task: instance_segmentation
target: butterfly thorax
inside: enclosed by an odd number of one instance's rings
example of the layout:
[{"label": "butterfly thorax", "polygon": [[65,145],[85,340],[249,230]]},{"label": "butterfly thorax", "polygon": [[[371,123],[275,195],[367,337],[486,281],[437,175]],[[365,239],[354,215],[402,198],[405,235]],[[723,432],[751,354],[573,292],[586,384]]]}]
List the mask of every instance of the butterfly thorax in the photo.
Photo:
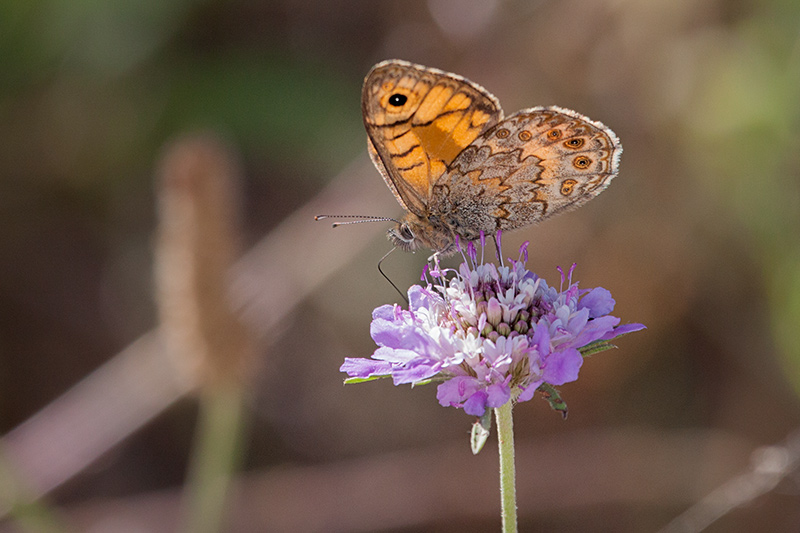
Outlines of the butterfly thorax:
[{"label": "butterfly thorax", "polygon": [[406,251],[414,251],[420,248],[428,248],[442,255],[449,255],[457,251],[456,242],[456,231],[440,217],[435,215],[419,216],[413,213],[408,213],[396,226],[388,231],[388,236],[394,245]]}]

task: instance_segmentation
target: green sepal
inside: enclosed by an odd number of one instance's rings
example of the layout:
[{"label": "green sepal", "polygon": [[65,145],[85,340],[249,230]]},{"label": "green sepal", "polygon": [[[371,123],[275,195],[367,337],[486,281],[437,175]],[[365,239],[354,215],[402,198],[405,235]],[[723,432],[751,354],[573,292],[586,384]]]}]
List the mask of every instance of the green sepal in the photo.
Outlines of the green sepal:
[{"label": "green sepal", "polygon": [[390,373],[385,375],[375,375],[363,378],[361,377],[353,377],[345,379],[344,382],[345,385],[350,384],[362,383],[376,380],[391,377]]},{"label": "green sepal", "polygon": [[617,346],[611,343],[607,340],[599,340],[588,344],[584,346],[578,350],[584,358],[601,352],[613,348],[617,348]]},{"label": "green sepal", "polygon": [[544,383],[538,387],[537,391],[541,392],[544,398],[550,405],[552,409],[560,412],[563,419],[566,419],[568,414],[568,409],[566,404],[561,397],[560,392],[550,384]]},{"label": "green sepal", "polygon": [[492,414],[493,410],[487,408],[485,412],[481,417],[477,418],[472,427],[470,437],[470,443],[472,452],[475,456],[482,450],[490,434],[492,419]]},{"label": "green sepal", "polygon": [[[374,381],[380,379],[386,378],[390,378],[393,376],[390,374],[383,375],[375,375],[367,377],[353,377],[345,379],[344,382],[345,385],[350,384],[354,384],[367,382]],[[416,382],[410,384],[412,388],[417,386],[426,385],[436,381],[443,381],[443,379],[434,377],[423,380]]]}]

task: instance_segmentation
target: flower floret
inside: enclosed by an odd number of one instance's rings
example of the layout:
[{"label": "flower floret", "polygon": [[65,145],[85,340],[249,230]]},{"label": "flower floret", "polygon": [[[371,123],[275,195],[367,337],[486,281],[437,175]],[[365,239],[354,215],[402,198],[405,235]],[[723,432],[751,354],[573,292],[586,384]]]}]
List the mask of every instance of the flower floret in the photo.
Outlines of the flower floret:
[{"label": "flower floret", "polygon": [[[408,290],[408,310],[386,304],[374,310],[370,333],[378,347],[371,359],[347,358],[341,368],[351,379],[362,380],[391,375],[395,384],[439,381],[437,397],[441,405],[462,408],[469,414],[479,416],[488,408],[499,407],[511,400],[528,401],[543,384],[562,385],[576,380],[584,360],[581,350],[592,344],[593,353],[612,346],[606,342],[616,336],[645,328],[640,324],[619,325],[620,319],[611,315],[615,302],[609,291],[601,287],[580,290],[571,278],[574,266],[569,271],[567,288],[559,291],[525,268],[526,244],[520,250],[520,260],[498,267],[490,263],[477,263],[475,248],[470,243],[464,261],[457,270],[442,270],[436,265],[430,272],[432,279],[427,286],[415,285]],[[562,271],[562,288],[566,280]]]}]

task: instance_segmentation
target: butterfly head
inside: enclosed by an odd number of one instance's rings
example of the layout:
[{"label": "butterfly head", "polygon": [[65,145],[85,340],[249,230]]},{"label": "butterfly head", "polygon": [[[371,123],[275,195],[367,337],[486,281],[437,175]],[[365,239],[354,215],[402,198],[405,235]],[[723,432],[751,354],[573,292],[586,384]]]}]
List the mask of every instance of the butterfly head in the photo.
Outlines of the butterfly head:
[{"label": "butterfly head", "polygon": [[455,233],[451,228],[434,217],[422,217],[409,212],[403,219],[397,222],[396,226],[388,231],[388,236],[395,246],[404,250],[412,252],[422,248],[428,248],[442,255],[449,255],[456,252],[456,238]]}]

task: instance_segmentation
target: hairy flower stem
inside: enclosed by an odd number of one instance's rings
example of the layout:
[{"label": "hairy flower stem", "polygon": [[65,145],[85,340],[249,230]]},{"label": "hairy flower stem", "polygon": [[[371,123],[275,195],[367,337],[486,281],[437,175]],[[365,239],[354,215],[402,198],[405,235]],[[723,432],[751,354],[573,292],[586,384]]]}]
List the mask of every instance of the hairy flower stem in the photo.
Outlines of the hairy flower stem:
[{"label": "hairy flower stem", "polygon": [[500,483],[502,514],[502,532],[507,533],[517,533],[517,514],[515,480],[514,440],[513,435],[512,402],[509,401],[495,410],[497,426],[500,470]]}]

